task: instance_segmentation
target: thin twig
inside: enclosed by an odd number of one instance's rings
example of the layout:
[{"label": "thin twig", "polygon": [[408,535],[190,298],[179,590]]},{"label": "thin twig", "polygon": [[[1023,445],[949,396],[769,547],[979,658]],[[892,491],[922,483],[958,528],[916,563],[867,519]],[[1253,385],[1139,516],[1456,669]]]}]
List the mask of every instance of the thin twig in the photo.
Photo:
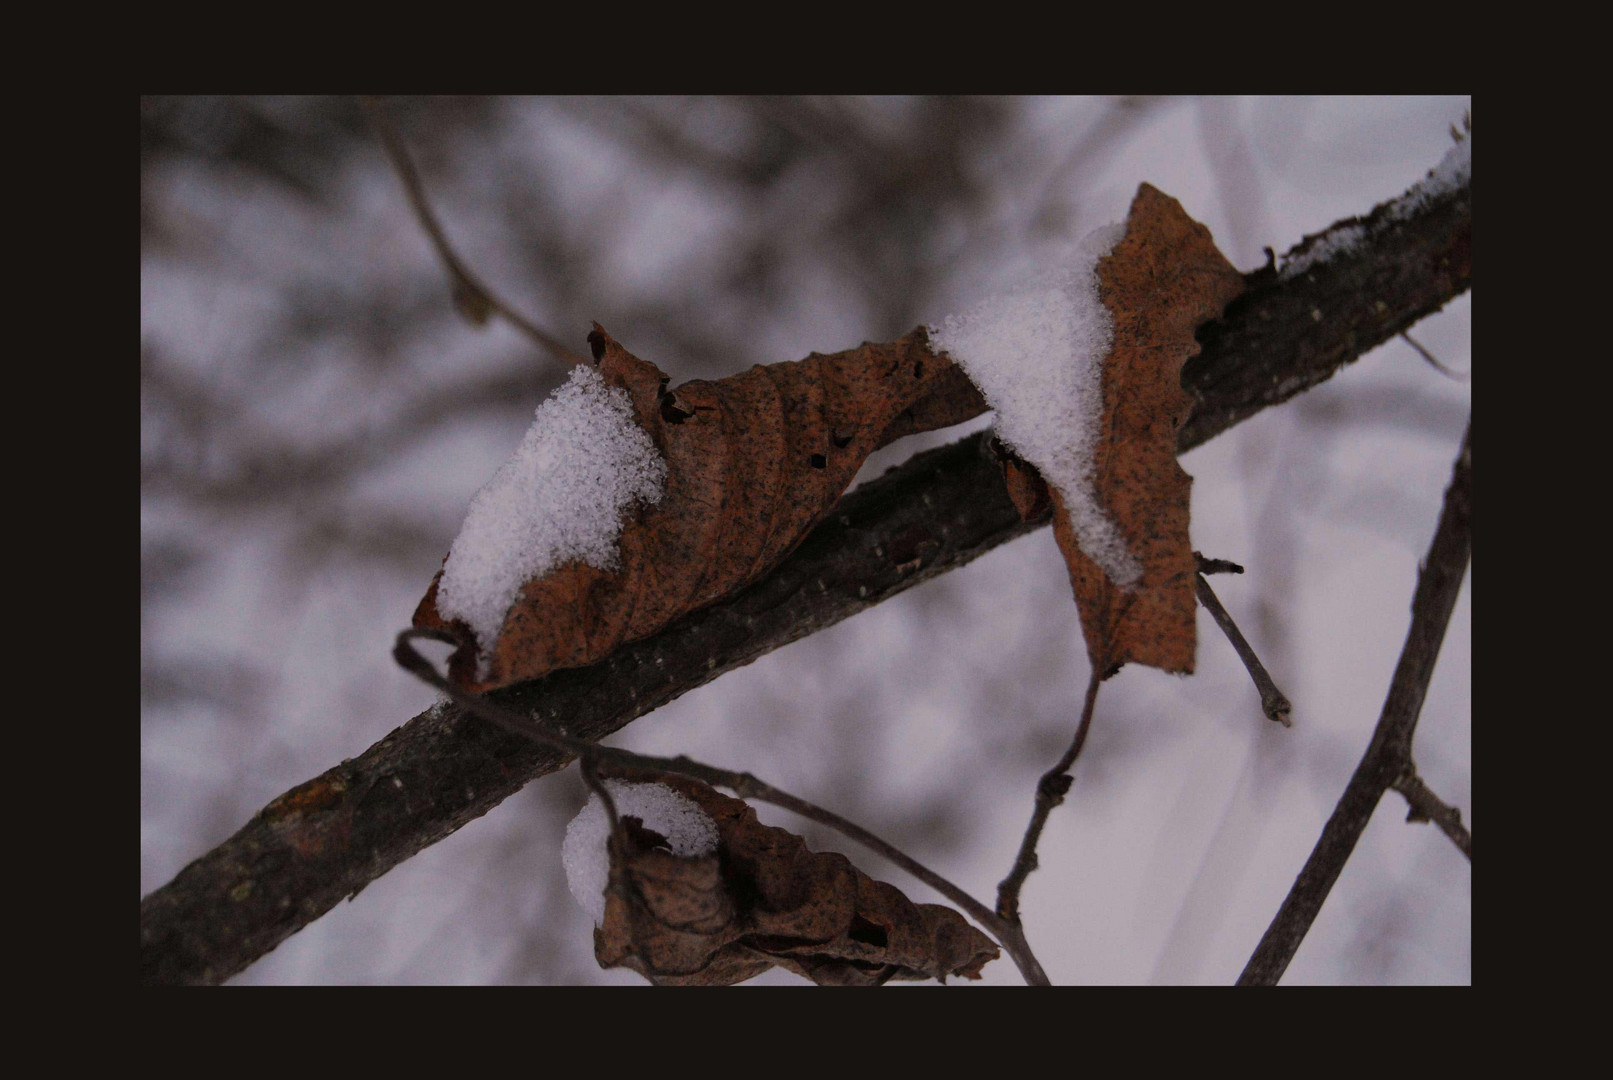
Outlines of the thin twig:
[{"label": "thin twig", "polygon": [[741,798],[769,802],[829,827],[885,857],[963,908],[997,939],[1031,985],[1049,985],[1049,981],[1017,924],[1009,922],[954,884],[875,835],[832,812],[776,788],[751,775],[706,765],[684,756],[664,758],[638,754],[548,731],[529,719],[477,695],[468,694],[446,679],[409,642],[421,638],[450,643],[454,640],[439,631],[413,628],[400,632],[394,648],[394,659],[404,668],[448,696],[455,703],[508,732],[582,758],[584,777],[605,802],[614,833],[617,824],[614,806],[594,772],[600,763],[624,773],[674,773],[733,790]]},{"label": "thin twig", "polygon": [[997,914],[1014,926],[1020,925],[1019,895],[1025,880],[1038,865],[1036,847],[1040,836],[1053,809],[1062,803],[1073,782],[1068,772],[1084,744],[1091,722],[1097,693],[1106,665],[1094,663],[1078,727],[1071,745],[1056,765],[1041,777],[1037,788],[1032,815],[1013,866],[998,888]]},{"label": "thin twig", "polygon": [[1471,861],[1471,834],[1463,824],[1460,810],[1447,804],[1430,789],[1411,766],[1391,785],[1406,798],[1409,805],[1408,822],[1433,822],[1446,834],[1466,857]]},{"label": "thin twig", "polygon": [[492,292],[455,253],[426,197],[423,184],[402,140],[390,120],[380,99],[372,96],[360,96],[359,101],[402,183],[416,217],[432,242],[448,276],[454,306],[467,320],[478,326],[484,324],[491,314],[497,314],[556,357],[572,364],[585,363],[584,358],[567,347],[557,338],[534,324]]},{"label": "thin twig", "polygon": [[1261,697],[1262,710],[1267,718],[1292,728],[1290,716],[1292,708],[1290,701],[1278,688],[1229,614],[1209,585],[1202,570],[1195,575],[1198,598],[1227,637],[1243,662]]},{"label": "thin twig", "polygon": [[619,828],[619,817],[613,796],[605,787],[598,774],[597,763],[597,754],[592,752],[593,747],[590,743],[590,749],[579,755],[579,772],[585,784],[593,794],[598,796],[605,810],[612,834]]},{"label": "thin twig", "polygon": [[1421,568],[1413,600],[1411,625],[1372,740],[1300,874],[1238,980],[1238,985],[1274,985],[1280,980],[1350,856],[1384,792],[1404,776],[1411,766],[1411,743],[1435,663],[1470,560],[1471,532],[1470,425],[1459,453],[1432,544]]},{"label": "thin twig", "polygon": [[1457,381],[1465,381],[1469,377],[1468,373],[1458,372],[1447,367],[1434,357],[1431,352],[1411,337],[1409,333],[1402,332],[1399,336],[1413,347],[1428,363],[1443,374]]}]

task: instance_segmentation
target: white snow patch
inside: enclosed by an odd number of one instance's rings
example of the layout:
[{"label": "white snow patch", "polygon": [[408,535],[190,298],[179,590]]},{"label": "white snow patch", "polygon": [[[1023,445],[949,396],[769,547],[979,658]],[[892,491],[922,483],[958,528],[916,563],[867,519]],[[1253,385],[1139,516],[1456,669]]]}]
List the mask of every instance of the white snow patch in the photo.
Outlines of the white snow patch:
[{"label": "white snow patch", "polygon": [[1390,205],[1387,215],[1398,220],[1410,217],[1436,198],[1471,181],[1471,147],[1472,135],[1469,129],[1461,135],[1456,144],[1427,176]]},{"label": "white snow patch", "polygon": [[1095,454],[1102,413],[1102,370],[1113,339],[1113,321],[1100,299],[1095,264],[1125,236],[1123,222],[1089,233],[1061,270],[987,300],[960,316],[948,316],[938,328],[929,328],[932,346],[959,362],[996,412],[996,435],[1024,459],[1035,465],[1048,483],[1058,490],[1068,511],[1079,547],[1119,586],[1126,589],[1140,581],[1144,569],[1095,495]]},{"label": "white snow patch", "polygon": [[[1427,207],[1435,199],[1471,181],[1471,130],[1463,132],[1457,143],[1423,179],[1387,205],[1381,222],[1406,220]],[[1280,271],[1280,279],[1289,280],[1320,264],[1356,249],[1367,238],[1368,232],[1363,224],[1352,224],[1327,233],[1293,257],[1286,256]]]},{"label": "white snow patch", "polygon": [[[618,816],[637,816],[645,827],[664,836],[673,855],[695,857],[714,853],[719,839],[715,823],[695,802],[665,784],[604,780],[603,784],[614,800]],[[596,925],[603,924],[609,868],[607,844],[611,826],[600,796],[594,794],[568,826],[561,853],[569,888],[579,905],[592,916]]]},{"label": "white snow patch", "polygon": [[1365,227],[1359,224],[1352,224],[1326,233],[1296,256],[1286,259],[1279,274],[1282,279],[1292,279],[1314,266],[1329,261],[1338,255],[1352,250],[1359,246],[1367,234]]},{"label": "white snow patch", "polygon": [[609,385],[594,366],[575,366],[569,381],[538,407],[534,421],[515,454],[473,498],[465,522],[446,559],[437,595],[437,610],[446,618],[466,621],[482,648],[481,678],[489,674],[490,657],[508,611],[524,582],[574,560],[605,570],[615,569],[619,561],[618,541],[625,514],[636,501],[658,502],[663,492],[668,467],[648,435],[635,423],[627,391]]}]

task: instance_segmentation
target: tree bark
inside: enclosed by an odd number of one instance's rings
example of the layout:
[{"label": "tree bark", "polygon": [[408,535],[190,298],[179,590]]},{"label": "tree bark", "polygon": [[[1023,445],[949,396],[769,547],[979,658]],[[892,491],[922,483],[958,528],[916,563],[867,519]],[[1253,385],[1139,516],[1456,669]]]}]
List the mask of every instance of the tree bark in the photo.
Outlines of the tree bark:
[{"label": "tree bark", "polygon": [[[419,714],[366,751],[275,799],[235,834],[141,901],[141,980],[148,983],[221,983],[400,862],[493,808],[529,781],[565,766],[567,759],[447,706]],[[820,630],[1048,523],[1021,521],[979,434],[916,457],[850,493],[766,579],[586,668],[566,670],[494,693],[496,699],[580,738],[597,740],[681,695],[778,647]],[[1367,218],[1369,241],[1349,254],[1285,280],[1272,266],[1247,275],[1244,294],[1198,335],[1204,350],[1184,367],[1183,384],[1196,396],[1196,409],[1179,434],[1184,453],[1246,418],[1329,378],[1339,368],[1443,306],[1470,287],[1470,187],[1448,193],[1405,220]],[[1333,229],[1362,225],[1354,218]]]}]

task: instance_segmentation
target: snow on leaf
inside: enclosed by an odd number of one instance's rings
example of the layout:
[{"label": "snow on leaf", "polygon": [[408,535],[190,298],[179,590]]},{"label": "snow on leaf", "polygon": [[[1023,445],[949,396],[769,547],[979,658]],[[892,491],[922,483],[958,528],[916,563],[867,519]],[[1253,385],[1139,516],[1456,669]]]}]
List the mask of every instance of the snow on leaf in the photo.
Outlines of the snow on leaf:
[{"label": "snow on leaf", "polygon": [[1199,351],[1195,329],[1218,315],[1243,289],[1243,276],[1220,254],[1207,228],[1190,218],[1176,200],[1143,183],[1133,201],[1124,238],[1097,265],[1101,299],[1113,318],[1114,342],[1103,371],[1103,429],[1096,451],[1095,474],[1099,497],[1144,569],[1134,588],[1120,587],[1083,553],[1057,490],[1053,491],[1055,535],[1069,567],[1089,652],[1098,668],[1106,672],[1130,661],[1177,673],[1193,672],[1196,648],[1195,562],[1189,532],[1190,478],[1176,460],[1177,432],[1192,410],[1192,400],[1179,381],[1184,362]]},{"label": "snow on leaf", "polygon": [[1143,183],[1124,225],[1090,236],[1072,263],[1023,290],[988,302],[962,318],[946,320],[935,341],[975,379],[998,414],[996,433],[1007,452],[1003,470],[1010,495],[1027,520],[1053,508],[1055,536],[1069,569],[1090,658],[1105,673],[1131,661],[1182,674],[1193,671],[1195,650],[1194,564],[1188,530],[1190,479],[1175,460],[1177,430],[1191,412],[1191,400],[1180,384],[1181,365],[1198,350],[1193,332],[1242,290],[1243,278],[1215,247],[1207,229],[1187,216],[1177,201]]},{"label": "snow on leaf", "polygon": [[[709,855],[716,851],[718,836],[715,824],[701,808],[685,796],[662,783],[636,783],[612,779],[602,781],[614,802],[618,815],[637,819],[640,828],[658,835],[671,855],[687,858]],[[581,907],[592,916],[596,925],[603,925],[606,887],[609,873],[607,843],[611,827],[602,802],[595,793],[568,826],[562,848],[562,858],[570,891]]]},{"label": "snow on leaf", "polygon": [[462,620],[479,640],[494,640],[523,583],[571,560],[608,572],[618,566],[617,542],[623,518],[636,502],[658,502],[665,484],[667,467],[647,434],[634,423],[630,398],[622,389],[608,385],[596,369],[578,365],[565,385],[541,405],[515,456],[474,497],[461,531],[445,561],[436,596],[437,609],[445,618]]},{"label": "snow on leaf", "polygon": [[1080,547],[1118,584],[1126,588],[1142,578],[1142,568],[1095,491],[1095,453],[1103,422],[1103,364],[1113,341],[1113,320],[1100,300],[1096,264],[1122,238],[1122,226],[1100,228],[1083,242],[1071,263],[1016,289],[988,300],[962,316],[949,316],[932,334],[932,343],[959,362],[997,414],[994,433],[1005,446],[1036,467],[1043,479],[1059,491]]},{"label": "snow on leaf", "polygon": [[[898,437],[960,422],[984,410],[979,394],[948,360],[933,353],[922,328],[896,341],[752,369],[714,382],[695,380],[671,389],[661,370],[631,354],[597,326],[589,339],[599,369],[578,379],[608,389],[612,406],[595,410],[600,420],[617,424],[616,407],[626,401],[635,430],[651,442],[666,472],[659,500],[648,497],[655,468],[644,456],[616,455],[628,477],[573,469],[583,478],[537,490],[521,485],[530,469],[516,468],[510,481],[489,485],[521,504],[520,527],[473,528],[501,573],[476,575],[474,588],[454,585],[459,543],[414,614],[415,625],[447,631],[461,643],[450,659],[450,678],[468,690],[480,691],[542,676],[553,669],[586,665],[761,577],[792,551],[842,494],[870,452]],[[551,539],[571,535],[565,521],[611,520],[636,498],[640,502],[607,553],[599,552],[597,532],[587,544],[566,546]],[[541,448],[554,441],[579,450],[600,446],[602,436],[545,436],[542,410],[529,441]],[[582,506],[591,492],[601,500],[590,518]],[[535,537],[546,554],[526,552]],[[553,495],[577,496],[555,507]],[[503,523],[503,512],[488,510],[489,518]]]},{"label": "snow on leaf", "polygon": [[716,852],[691,857],[673,853],[653,826],[637,824],[619,804],[624,825],[611,840],[603,924],[595,931],[595,954],[602,967],[626,966],[663,985],[729,985],[779,965],[822,985],[877,985],[893,979],[979,978],[983,965],[999,956],[998,947],[954,910],[938,904],[915,904],[894,887],[867,877],[838,852],[812,852],[796,834],[761,824],[752,808],[693,779],[666,775],[658,781],[699,807],[715,826],[719,838]]}]

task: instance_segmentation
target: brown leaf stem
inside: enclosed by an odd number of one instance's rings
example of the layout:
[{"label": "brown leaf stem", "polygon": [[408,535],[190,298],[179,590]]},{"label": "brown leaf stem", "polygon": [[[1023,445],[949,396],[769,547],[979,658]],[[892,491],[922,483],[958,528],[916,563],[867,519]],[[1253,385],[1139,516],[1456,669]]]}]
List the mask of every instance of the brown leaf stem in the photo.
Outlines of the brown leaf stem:
[{"label": "brown leaf stem", "polygon": [[[221,983],[395,866],[487,812],[535,778],[565,767],[572,757],[466,718],[463,709],[447,704],[421,713],[361,753],[275,799],[237,831],[141,900],[141,980],[150,983]],[[564,717],[570,735],[595,741],[712,679],[970,561],[1005,542],[1048,524],[1048,517],[1024,522],[1006,493],[999,466],[983,454],[983,435],[923,454],[849,493],[791,556],[760,581],[587,668],[565,670],[493,694],[493,699],[546,720]],[[1185,365],[1182,379],[1197,403],[1177,442],[1184,453],[1241,421],[1331,377],[1340,368],[1436,310],[1469,288],[1470,190],[1464,187],[1372,237],[1351,259],[1325,263],[1290,281],[1265,268],[1246,277],[1247,291],[1199,335],[1204,351]]]},{"label": "brown leaf stem", "polygon": [[1275,985],[1281,978],[1339,876],[1384,792],[1413,771],[1411,761],[1412,739],[1447,626],[1470,561],[1471,529],[1470,424],[1453,470],[1434,538],[1420,571],[1412,605],[1412,622],[1372,740],[1296,881],[1240,976],[1237,985]]},{"label": "brown leaf stem", "polygon": [[1267,718],[1292,728],[1290,716],[1292,707],[1288,698],[1280,691],[1236,624],[1209,585],[1202,570],[1195,575],[1198,598],[1230,641],[1247,670],[1261,698],[1262,710]]},{"label": "brown leaf stem", "polygon": [[469,268],[454,250],[426,197],[422,181],[380,98],[373,96],[359,96],[360,105],[380,140],[389,160],[402,183],[415,216],[431,241],[448,277],[454,306],[468,321],[478,326],[484,324],[490,314],[497,314],[552,355],[571,364],[584,363],[584,358],[567,347],[558,339],[529,320],[491,291]]}]

